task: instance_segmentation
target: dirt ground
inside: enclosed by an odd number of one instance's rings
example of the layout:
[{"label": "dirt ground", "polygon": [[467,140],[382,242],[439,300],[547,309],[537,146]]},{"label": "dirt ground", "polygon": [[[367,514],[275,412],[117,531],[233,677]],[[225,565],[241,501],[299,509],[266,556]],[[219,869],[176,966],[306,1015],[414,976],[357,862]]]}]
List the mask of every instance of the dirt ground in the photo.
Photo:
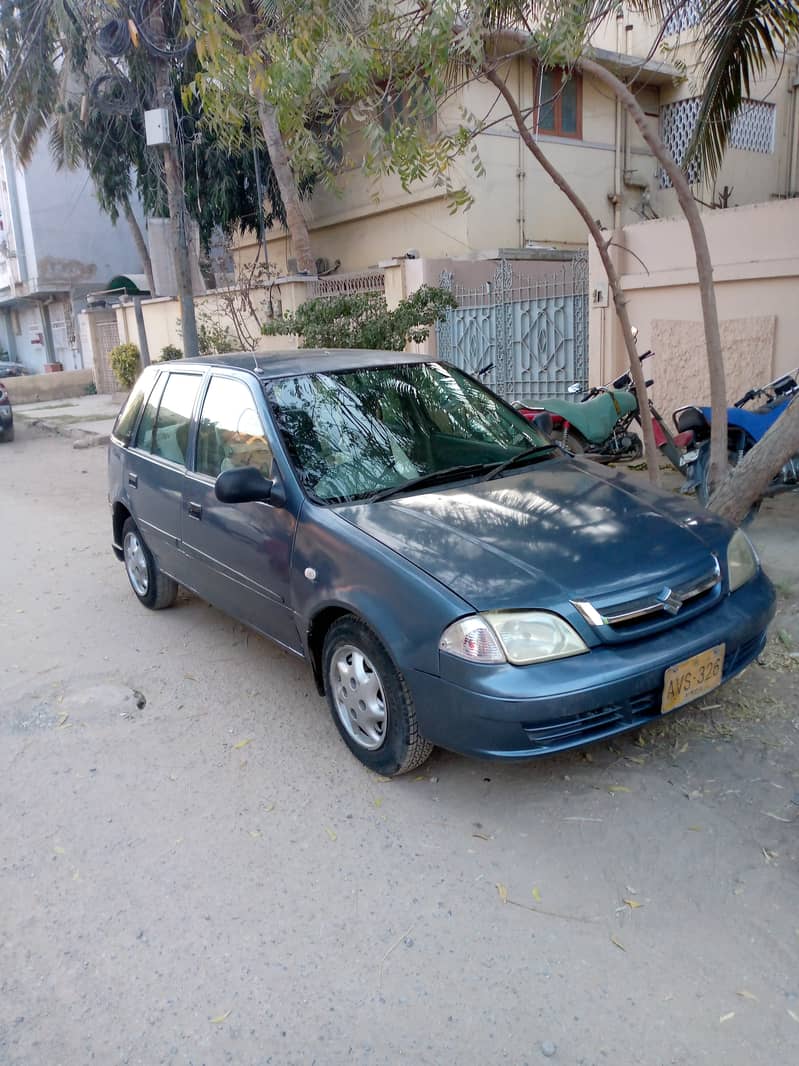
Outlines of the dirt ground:
[{"label": "dirt ground", "polygon": [[546,1061],[579,1066],[795,1064],[799,1057],[799,557],[796,545],[799,497],[767,503],[752,533],[780,595],[780,611],[764,661],[699,705],[611,744],[523,765],[485,764],[438,751],[421,772],[389,783],[365,771],[344,748],[304,665],[188,595],[169,611],[148,614],[136,601],[111,550],[103,448],[75,452],[68,441],[20,428],[16,443],[0,447],[0,807],[0,1062],[5,1066],[207,1064],[530,1064]]}]

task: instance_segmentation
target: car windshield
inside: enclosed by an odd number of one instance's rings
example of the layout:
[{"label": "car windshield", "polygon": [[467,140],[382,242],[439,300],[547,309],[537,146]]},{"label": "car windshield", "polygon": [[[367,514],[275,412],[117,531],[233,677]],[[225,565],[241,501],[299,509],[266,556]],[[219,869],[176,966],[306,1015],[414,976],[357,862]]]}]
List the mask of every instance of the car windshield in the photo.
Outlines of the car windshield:
[{"label": "car windshield", "polygon": [[548,442],[539,432],[491,392],[455,368],[436,363],[417,363],[302,375],[273,381],[268,390],[273,413],[304,487],[313,497],[326,502],[341,502],[391,494],[416,481],[439,483],[513,464],[514,458],[540,448],[545,454]]}]

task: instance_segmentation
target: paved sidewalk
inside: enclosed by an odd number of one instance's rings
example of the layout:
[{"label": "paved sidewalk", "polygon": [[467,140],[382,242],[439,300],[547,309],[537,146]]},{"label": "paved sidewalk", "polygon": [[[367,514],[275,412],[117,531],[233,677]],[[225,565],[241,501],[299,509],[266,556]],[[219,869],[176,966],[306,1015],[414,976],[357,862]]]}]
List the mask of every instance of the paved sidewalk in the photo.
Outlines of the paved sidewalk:
[{"label": "paved sidewalk", "polygon": [[105,394],[91,395],[64,400],[50,400],[36,403],[14,404],[14,417],[30,425],[73,438],[75,448],[106,444],[115,420],[126,394],[119,393],[112,395]]}]

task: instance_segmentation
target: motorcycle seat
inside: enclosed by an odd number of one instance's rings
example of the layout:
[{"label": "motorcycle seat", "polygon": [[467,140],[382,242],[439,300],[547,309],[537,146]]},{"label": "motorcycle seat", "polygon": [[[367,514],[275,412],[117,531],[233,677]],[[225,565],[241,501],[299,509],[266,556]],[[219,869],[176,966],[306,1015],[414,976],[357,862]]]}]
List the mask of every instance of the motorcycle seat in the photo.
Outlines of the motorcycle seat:
[{"label": "motorcycle seat", "polygon": [[[728,408],[728,425],[743,430],[757,442],[782,414],[791,401],[789,400],[777,405],[768,412],[760,413],[742,408]],[[711,410],[708,406],[701,408],[709,423],[711,420]]]},{"label": "motorcycle seat", "polygon": [[587,401],[580,403],[572,401],[554,399],[545,401],[541,404],[548,412],[562,416],[582,434],[584,438],[592,443],[600,443],[607,439],[620,415],[627,415],[637,409],[637,401],[634,395],[626,391],[612,390],[612,394],[606,391]]}]

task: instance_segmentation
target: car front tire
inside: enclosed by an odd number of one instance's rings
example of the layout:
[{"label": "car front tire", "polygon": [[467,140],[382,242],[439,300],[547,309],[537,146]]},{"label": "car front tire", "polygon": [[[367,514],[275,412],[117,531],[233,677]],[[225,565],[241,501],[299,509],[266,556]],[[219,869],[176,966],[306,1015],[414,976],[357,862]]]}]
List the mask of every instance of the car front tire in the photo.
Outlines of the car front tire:
[{"label": "car front tire", "polygon": [[132,589],[141,603],[150,610],[159,610],[171,607],[177,597],[178,585],[174,580],[160,571],[156,562],[146,545],[136,524],[131,517],[124,522],[122,533],[123,555],[126,570]]},{"label": "car front tire", "polygon": [[357,759],[374,772],[391,777],[410,772],[427,760],[434,746],[420,735],[412,698],[404,679],[380,641],[370,628],[351,615],[336,620],[326,634],[323,649],[323,665],[326,694],[332,717],[344,741]]}]

